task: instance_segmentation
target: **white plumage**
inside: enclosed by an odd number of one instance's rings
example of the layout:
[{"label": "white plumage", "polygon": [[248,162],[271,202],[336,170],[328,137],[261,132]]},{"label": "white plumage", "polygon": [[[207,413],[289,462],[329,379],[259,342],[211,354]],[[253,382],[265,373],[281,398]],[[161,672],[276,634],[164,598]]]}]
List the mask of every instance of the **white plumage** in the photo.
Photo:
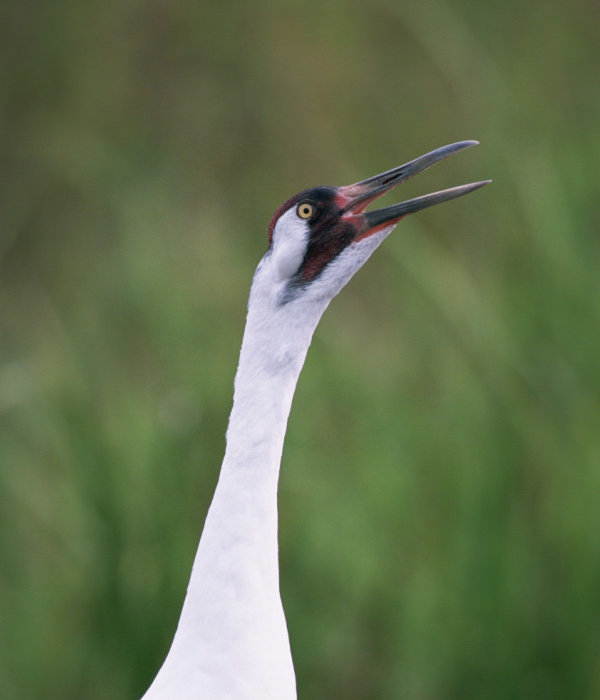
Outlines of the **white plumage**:
[{"label": "white plumage", "polygon": [[277,524],[277,488],[284,437],[294,391],[314,331],[327,305],[388,235],[402,215],[465,193],[485,183],[456,188],[365,214],[367,204],[394,185],[437,160],[476,142],[464,142],[439,149],[410,163],[355,185],[343,188],[314,188],[294,197],[279,209],[271,225],[270,247],[256,270],[249,297],[247,320],[235,382],[233,406],[227,432],[227,445],[218,483],[206,520],[172,648],[143,700],[291,700],[296,698],[296,686],[287,628],[279,591]]}]

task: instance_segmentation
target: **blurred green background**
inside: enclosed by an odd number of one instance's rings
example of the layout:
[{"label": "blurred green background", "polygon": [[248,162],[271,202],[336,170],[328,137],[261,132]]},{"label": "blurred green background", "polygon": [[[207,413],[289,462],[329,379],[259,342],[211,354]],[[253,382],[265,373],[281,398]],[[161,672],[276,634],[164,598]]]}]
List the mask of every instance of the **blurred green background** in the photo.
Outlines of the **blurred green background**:
[{"label": "blurred green background", "polygon": [[474,138],[483,144],[437,166],[387,197],[384,204],[475,179],[494,178],[493,186],[405,220],[327,312],[315,336],[292,410],[280,482],[281,581],[301,699],[600,698],[600,267],[598,180],[600,156],[599,5],[588,0],[484,3],[467,0],[403,2],[181,2],[126,0],[93,3],[24,1],[6,3],[0,11],[1,236],[0,313],[0,694],[2,698],[138,698],[166,654],[177,620],[199,534],[218,474],[251,275],[266,246],[266,228],[274,208],[301,188],[321,184],[349,184],[452,141]]}]

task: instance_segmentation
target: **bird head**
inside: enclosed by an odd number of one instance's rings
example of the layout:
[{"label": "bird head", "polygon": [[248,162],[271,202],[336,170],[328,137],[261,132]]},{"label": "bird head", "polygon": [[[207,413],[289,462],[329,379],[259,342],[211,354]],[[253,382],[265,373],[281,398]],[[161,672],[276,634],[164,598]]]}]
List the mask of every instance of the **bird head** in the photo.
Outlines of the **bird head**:
[{"label": "bird head", "polygon": [[339,187],[322,186],[303,191],[288,200],[276,210],[269,228],[269,249],[258,267],[255,279],[263,279],[276,294],[279,304],[301,299],[327,301],[337,294],[400,220],[405,216],[430,206],[461,196],[481,187],[490,181],[483,181],[459,186],[412,199],[374,211],[366,211],[369,204],[395,186],[451,154],[477,144],[477,141],[463,141],[439,148],[405,164],[352,185]]}]

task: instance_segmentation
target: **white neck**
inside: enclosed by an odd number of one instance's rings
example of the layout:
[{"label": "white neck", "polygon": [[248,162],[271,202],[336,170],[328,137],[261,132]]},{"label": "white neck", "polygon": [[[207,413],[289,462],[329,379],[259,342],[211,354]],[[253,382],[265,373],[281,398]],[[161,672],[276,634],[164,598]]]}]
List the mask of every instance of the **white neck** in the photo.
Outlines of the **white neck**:
[{"label": "white neck", "polygon": [[167,658],[144,700],[188,699],[237,700],[267,698],[286,700],[296,697],[295,680],[286,625],[279,592],[277,528],[277,484],[286,425],[296,384],[315,328],[327,304],[323,301],[278,303],[276,295],[256,279],[250,297],[247,320],[235,383],[234,400],[227,433],[227,446],[218,484],[205,524],[176,634]]}]

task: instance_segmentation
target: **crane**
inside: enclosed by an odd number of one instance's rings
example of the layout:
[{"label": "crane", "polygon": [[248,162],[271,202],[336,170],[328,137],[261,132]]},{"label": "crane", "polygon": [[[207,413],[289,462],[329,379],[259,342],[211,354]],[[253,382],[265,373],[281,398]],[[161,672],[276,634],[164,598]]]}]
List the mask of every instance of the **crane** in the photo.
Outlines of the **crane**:
[{"label": "crane", "polygon": [[448,156],[478,143],[474,141],[463,141],[439,148],[400,166],[350,186],[311,188],[290,198],[276,210],[269,227],[269,248],[254,272],[226,439],[226,450],[214,496],[206,518],[176,633],[166,659],[142,700],[291,700],[296,698],[296,683],[286,623],[279,590],[277,488],[285,431],[294,392],[314,330],[327,306],[405,215],[471,192],[490,182],[481,181],[432,193],[373,211],[366,211],[367,205],[393,187]]}]

